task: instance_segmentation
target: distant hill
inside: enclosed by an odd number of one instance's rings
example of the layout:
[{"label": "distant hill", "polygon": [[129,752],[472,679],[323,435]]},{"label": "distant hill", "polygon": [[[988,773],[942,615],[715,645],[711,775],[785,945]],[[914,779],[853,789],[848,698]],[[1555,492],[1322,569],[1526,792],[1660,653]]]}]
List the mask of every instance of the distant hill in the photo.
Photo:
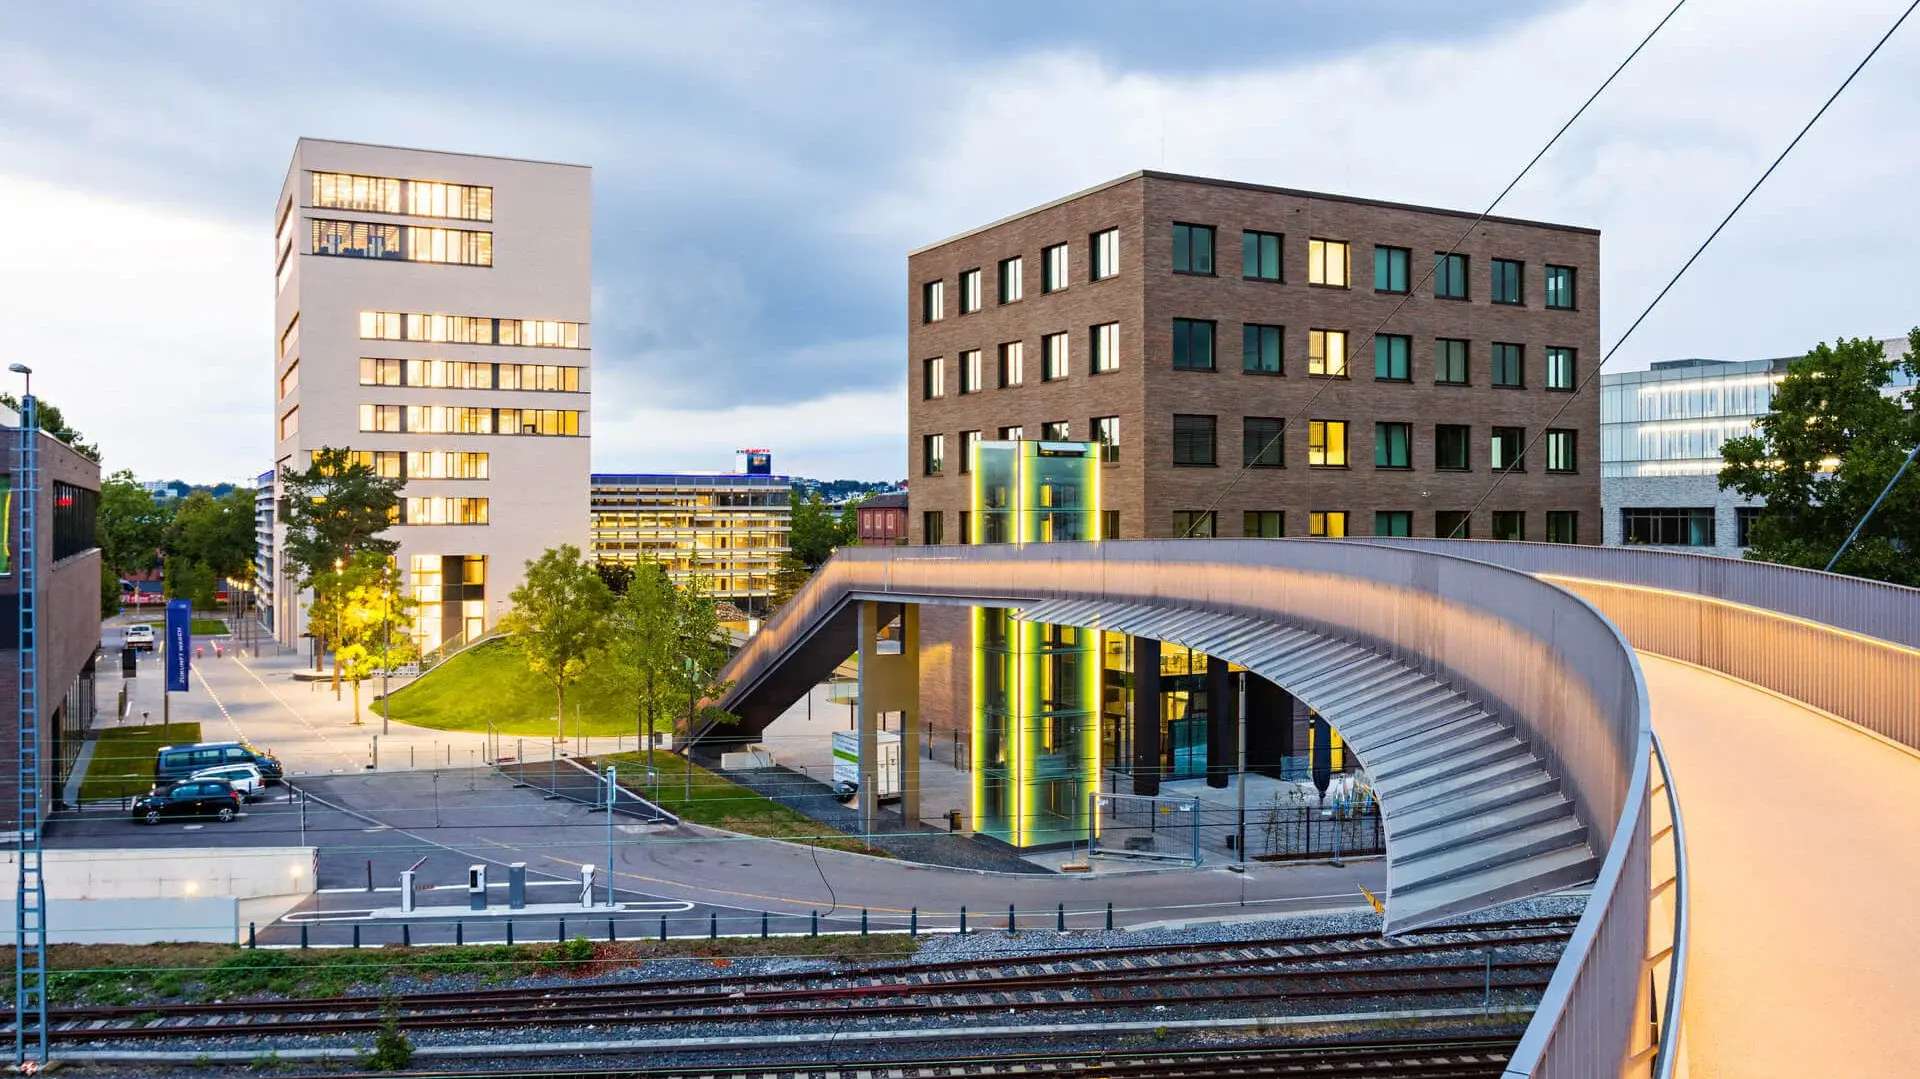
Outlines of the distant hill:
[{"label": "distant hill", "polygon": [[816,494],[826,503],[839,503],[858,496],[901,489],[900,484],[883,481],[841,480],[821,480],[794,476],[791,481],[792,487],[803,497],[810,497]]},{"label": "distant hill", "polygon": [[236,489],[236,483],[224,482],[215,485],[193,484],[177,480],[161,480],[159,481],[141,481],[143,487],[156,498],[162,500],[174,500],[183,499],[195,491],[205,491],[216,498],[222,498]]}]

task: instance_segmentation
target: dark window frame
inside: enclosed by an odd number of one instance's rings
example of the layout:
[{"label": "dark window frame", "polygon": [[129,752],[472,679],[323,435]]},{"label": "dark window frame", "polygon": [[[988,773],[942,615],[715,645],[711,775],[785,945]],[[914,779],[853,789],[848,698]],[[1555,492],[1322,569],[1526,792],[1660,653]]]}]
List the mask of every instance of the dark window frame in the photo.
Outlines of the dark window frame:
[{"label": "dark window frame", "polygon": [[[1519,343],[1507,342],[1491,342],[1489,363],[1491,387],[1505,389],[1522,389],[1526,388],[1525,375],[1525,346]],[[1503,357],[1512,357],[1511,380],[1503,380],[1504,368]]]},{"label": "dark window frame", "polygon": [[[1217,513],[1213,510],[1175,510],[1173,514],[1173,538],[1215,538],[1217,534]],[[1197,523],[1204,523],[1204,530],[1196,530],[1192,527]]]},{"label": "dark window frame", "polygon": [[[1285,519],[1286,515],[1284,510],[1248,510],[1243,512],[1242,538],[1283,538],[1285,534]],[[1267,527],[1270,522],[1274,526],[1270,532]]]},{"label": "dark window frame", "polygon": [[[1526,512],[1518,510],[1492,511],[1490,515],[1490,537],[1496,541],[1517,542],[1526,542]],[[1512,535],[1503,534],[1507,529],[1502,526],[1516,526],[1511,529]]]},{"label": "dark window frame", "polygon": [[[1263,376],[1283,377],[1285,372],[1284,326],[1271,324],[1243,323],[1243,362],[1242,373]],[[1270,369],[1263,366],[1248,366],[1250,344],[1256,363],[1265,364],[1265,345],[1270,336],[1275,346],[1274,367]]]},{"label": "dark window frame", "polygon": [[1243,416],[1242,467],[1252,469],[1283,469],[1285,465],[1285,419],[1280,417]]},{"label": "dark window frame", "polygon": [[[1015,255],[998,261],[996,275],[998,304],[1003,305],[1020,302],[1024,297],[1024,261],[1022,256]],[[1013,290],[1008,287],[1011,282],[1016,286],[1021,295],[1009,295]],[[1015,271],[1011,274],[1008,273],[1010,266]]]},{"label": "dark window frame", "polygon": [[1448,511],[1437,509],[1434,513],[1434,534],[1436,538],[1471,539],[1471,511],[1460,510]]},{"label": "dark window frame", "polygon": [[[1412,424],[1408,422],[1390,421],[1375,421],[1375,468],[1383,470],[1408,471],[1412,469],[1411,452]],[[1402,460],[1396,464],[1392,460],[1393,439],[1389,433],[1397,430],[1400,436],[1399,450]],[[1382,463],[1383,450],[1389,460]]]},{"label": "dark window frame", "polygon": [[[1578,430],[1550,428],[1545,431],[1544,446],[1547,473],[1563,475],[1578,474]],[[1556,444],[1563,440],[1567,445],[1566,457],[1572,462],[1568,467],[1555,467],[1555,460],[1559,455],[1556,451]]]},{"label": "dark window frame", "polygon": [[[1209,414],[1186,414],[1174,413],[1172,423],[1172,466],[1177,467],[1209,468],[1218,467],[1218,416]],[[1204,459],[1199,455],[1204,438]]]},{"label": "dark window frame", "polygon": [[1545,514],[1545,542],[1551,543],[1578,544],[1578,511],[1568,510],[1547,510]]},{"label": "dark window frame", "polygon": [[[1242,279],[1280,284],[1285,284],[1284,265],[1284,234],[1243,228]],[[1265,273],[1267,266],[1265,244],[1267,240],[1272,240],[1272,274]],[[1253,263],[1254,273],[1247,273],[1249,257]]]},{"label": "dark window frame", "polygon": [[[1375,244],[1375,257],[1374,288],[1376,293],[1392,295],[1406,295],[1410,293],[1411,272],[1411,249]],[[1394,255],[1398,255],[1400,287],[1392,288]],[[1388,284],[1382,287],[1383,270]]]},{"label": "dark window frame", "polygon": [[[1436,471],[1472,472],[1471,453],[1471,425],[1437,424],[1434,429],[1434,455]],[[1447,442],[1457,438],[1458,454],[1443,453],[1443,448]],[[1460,463],[1448,463],[1456,460]]]},{"label": "dark window frame", "polygon": [[[1411,355],[1412,339],[1410,335],[1390,334],[1375,334],[1375,381],[1380,382],[1411,383]],[[1393,347],[1396,343],[1403,346],[1399,361],[1402,373],[1396,376],[1392,372],[1394,364]],[[1388,373],[1382,375],[1383,350]]]},{"label": "dark window frame", "polygon": [[[1712,547],[1717,545],[1717,513],[1714,507],[1623,507],[1619,510],[1621,525],[1621,540],[1623,544],[1658,546]],[[1693,542],[1703,521],[1705,542]]]},{"label": "dark window frame", "polygon": [[[1490,261],[1490,303],[1508,306],[1525,306],[1525,261],[1493,257]],[[1511,274],[1511,281],[1503,281],[1503,275]],[[1503,290],[1503,284],[1512,286]],[[1512,299],[1504,299],[1509,294]]]},{"label": "dark window frame", "polygon": [[[1436,337],[1435,342],[1435,366],[1434,381],[1435,385],[1460,386],[1471,386],[1471,342],[1467,339],[1443,338]],[[1441,368],[1441,352],[1444,347],[1447,351],[1448,374],[1451,374],[1454,357],[1452,346],[1458,346],[1458,362],[1460,378],[1443,378]]]},{"label": "dark window frame", "polygon": [[[1526,446],[1525,427],[1502,425],[1490,427],[1489,450],[1489,467],[1492,471],[1522,473],[1526,471],[1524,455]],[[1512,460],[1510,464],[1500,464],[1497,460],[1505,450],[1512,450]]]},{"label": "dark window frame", "polygon": [[[1171,363],[1174,370],[1191,371],[1216,371],[1218,367],[1217,360],[1217,324],[1214,320],[1177,318],[1173,319]],[[1202,326],[1206,328],[1206,353],[1204,366],[1192,362],[1193,344],[1192,337],[1196,329]],[[1181,362],[1184,354],[1188,362]],[[1183,333],[1187,339],[1183,341]]]},{"label": "dark window frame", "polygon": [[[1544,287],[1544,307],[1551,310],[1577,310],[1577,268],[1570,266],[1547,264],[1543,275]],[[1554,278],[1564,276],[1564,288],[1556,290],[1554,286]],[[1556,291],[1563,293],[1563,303],[1554,303]]]},{"label": "dark window frame", "polygon": [[[1471,296],[1469,284],[1470,262],[1469,257],[1461,252],[1435,252],[1435,267],[1433,275],[1434,298],[1470,302]],[[1456,284],[1458,291],[1451,291]]]},{"label": "dark window frame", "polygon": [[[1376,510],[1374,516],[1373,535],[1400,538],[1411,538],[1413,513],[1409,510]],[[1382,531],[1381,526],[1384,518],[1392,518],[1395,524],[1404,525],[1404,531]]]},{"label": "dark window frame", "polygon": [[[1217,238],[1215,226],[1176,221],[1172,223],[1172,273],[1196,276],[1217,276]],[[1206,269],[1194,269],[1194,237],[1204,233]],[[1181,268],[1183,261],[1188,268]]]}]

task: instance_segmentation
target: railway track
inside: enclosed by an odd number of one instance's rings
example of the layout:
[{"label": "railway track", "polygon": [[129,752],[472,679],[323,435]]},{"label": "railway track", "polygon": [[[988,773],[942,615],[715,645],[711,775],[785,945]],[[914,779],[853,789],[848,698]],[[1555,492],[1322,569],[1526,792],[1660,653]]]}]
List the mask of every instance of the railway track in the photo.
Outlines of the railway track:
[{"label": "railway track", "polygon": [[[1574,920],[1553,917],[1426,930],[1391,938],[1355,933],[1211,945],[1158,945],[908,964],[879,964],[787,974],[731,974],[654,983],[597,983],[545,988],[414,994],[396,998],[394,1022],[404,1029],[489,1031],[520,1027],[697,1027],[734,1033],[807,1020],[849,1021],[986,1017],[1014,1011],[1029,1021],[1091,1010],[1110,1017],[1152,1008],[1156,1013],[1284,1008],[1313,1000],[1340,1001],[1347,1011],[1481,1002],[1496,993],[1504,1003],[1543,989]],[[312,999],[59,1009],[49,1015],[49,1037],[67,1043],[344,1034],[378,1029],[385,1020],[378,996],[350,996]],[[1537,950],[1517,957],[1491,955],[1494,950],[1524,946]]]}]

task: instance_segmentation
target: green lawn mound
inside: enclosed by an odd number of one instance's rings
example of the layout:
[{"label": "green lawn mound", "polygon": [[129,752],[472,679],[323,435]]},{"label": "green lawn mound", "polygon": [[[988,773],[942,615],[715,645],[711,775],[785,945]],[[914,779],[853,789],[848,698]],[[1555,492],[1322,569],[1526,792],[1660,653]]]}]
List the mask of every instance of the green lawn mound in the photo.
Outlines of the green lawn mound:
[{"label": "green lawn mound", "polygon": [[124,726],[100,729],[95,749],[82,782],[80,796],[82,801],[107,800],[146,793],[152,787],[158,749],[170,745],[189,745],[201,741],[201,725],[196,722],[176,722],[169,725]]},{"label": "green lawn mound", "polygon": [[[522,655],[508,640],[488,641],[459,653],[413,683],[391,693],[391,719],[436,730],[486,732],[489,720],[504,735],[552,738],[555,733],[555,696],[551,684],[528,667]],[[587,735],[595,738],[638,734],[637,704],[630,695],[619,693],[590,677],[567,688],[566,736]],[[659,729],[670,730],[672,725],[662,718]],[[381,712],[377,700],[370,713]]]}]

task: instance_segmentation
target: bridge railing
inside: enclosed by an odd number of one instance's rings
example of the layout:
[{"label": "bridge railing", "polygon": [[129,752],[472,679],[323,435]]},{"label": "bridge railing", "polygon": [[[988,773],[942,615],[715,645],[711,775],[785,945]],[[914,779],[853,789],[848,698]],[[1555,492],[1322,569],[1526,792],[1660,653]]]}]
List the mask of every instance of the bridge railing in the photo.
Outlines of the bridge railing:
[{"label": "bridge railing", "polygon": [[859,599],[1017,606],[1052,599],[1095,599],[1273,617],[1359,643],[1451,683],[1506,720],[1560,779],[1602,861],[1591,899],[1518,1049],[1509,1075],[1613,1077],[1645,1040],[1651,837],[1647,816],[1652,745],[1645,687],[1632,651],[1615,626],[1583,599],[1523,572],[1430,551],[1305,540],[1172,540],[842,550],[736,656],[720,676],[734,683],[722,707],[782,710],[811,682],[778,674],[785,663],[823,673],[844,658],[852,640],[832,629],[850,618],[849,602]]}]

